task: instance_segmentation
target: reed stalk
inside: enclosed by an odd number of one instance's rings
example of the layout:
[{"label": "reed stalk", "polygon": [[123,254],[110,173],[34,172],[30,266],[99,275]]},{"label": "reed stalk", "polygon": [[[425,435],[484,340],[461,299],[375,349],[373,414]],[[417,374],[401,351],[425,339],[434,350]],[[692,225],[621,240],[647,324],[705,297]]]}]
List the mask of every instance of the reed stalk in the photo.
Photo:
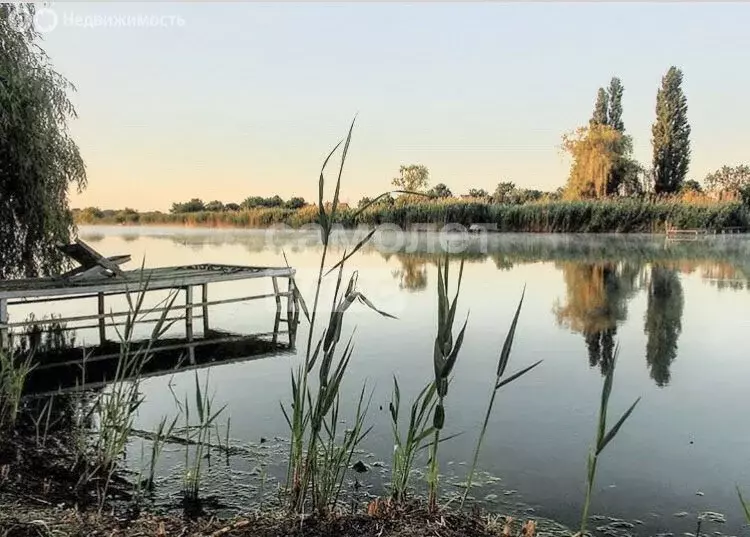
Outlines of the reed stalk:
[{"label": "reed stalk", "polygon": [[14,429],[16,424],[26,379],[34,367],[32,360],[33,353],[16,354],[11,351],[0,350],[0,432]]},{"label": "reed stalk", "polygon": [[596,474],[599,456],[610,442],[614,439],[625,422],[631,415],[641,398],[636,399],[615,424],[607,431],[607,416],[610,397],[613,385],[615,367],[619,353],[619,345],[615,350],[611,364],[605,376],[600,401],[599,415],[595,446],[589,452],[587,463],[587,469],[586,490],[583,507],[579,535],[584,537],[588,521],[588,516]]},{"label": "reed stalk", "polygon": [[[114,325],[120,341],[116,371],[107,388],[96,400],[89,410],[78,417],[78,429],[80,437],[77,444],[79,462],[82,466],[78,488],[87,487],[95,478],[97,486],[99,514],[103,510],[111,480],[117,468],[117,464],[128,444],[137,411],[144,399],[139,391],[143,368],[153,356],[153,345],[173,324],[166,320],[177,295],[171,292],[165,301],[167,305],[154,325],[150,338],[144,346],[134,342],[134,329],[139,320],[154,311],[145,308],[143,304],[148,288],[148,282],[142,267],[136,294],[126,293],[128,309],[122,332]],[[91,450],[85,437],[81,434],[92,420],[96,424]],[[81,386],[85,385],[86,357],[83,358]]]},{"label": "reed stalk", "polygon": [[471,464],[466,481],[466,487],[459,506],[463,507],[472,485],[477,463],[497,394],[502,387],[518,379],[542,363],[542,360],[538,361],[506,378],[503,378],[508,364],[514,339],[520,313],[522,307],[525,294],[525,289],[524,289],[509,330],[504,342],[499,358],[495,377],[484,419],[475,448]]},{"label": "reed stalk", "polygon": [[439,480],[439,469],[438,452],[441,441],[441,432],[445,423],[445,409],[444,402],[447,395],[450,378],[462,345],[468,320],[467,318],[454,341],[452,334],[458,299],[462,280],[464,263],[462,258],[460,265],[456,292],[452,301],[448,298],[449,290],[449,261],[447,255],[444,260],[438,261],[438,326],[433,355],[434,375],[434,383],[437,396],[437,403],[433,411],[433,438],[430,450],[430,456],[428,468],[428,507],[431,512],[437,512],[437,503]]},{"label": "reed stalk", "polygon": [[747,523],[750,524],[750,503],[746,502],[738,486],[737,491],[740,503],[742,507]]},{"label": "reed stalk", "polygon": [[[331,415],[338,413],[339,390],[354,351],[351,337],[342,351],[338,351],[346,312],[356,301],[385,316],[389,315],[377,309],[357,288],[357,273],[351,276],[346,286],[342,287],[344,264],[374,235],[374,229],[350,251],[344,253],[341,259],[326,270],[329,245],[334,226],[339,216],[339,199],[342,175],[350,144],[354,120],[344,141],[336,145],[323,162],[318,183],[317,222],[321,231],[322,249],[311,312],[297,286],[293,286],[294,297],[309,324],[304,363],[291,373],[292,402],[289,409],[281,404],[282,411],[291,433],[290,449],[287,470],[287,487],[290,509],[296,513],[304,513],[308,496],[312,498],[313,507],[320,512],[326,512],[335,507],[346,467],[342,466],[350,459],[350,455],[364,436],[362,432],[364,412],[361,398],[352,429],[339,438],[330,420]],[[328,324],[318,331],[318,312],[324,278],[337,271],[337,279]],[[343,142],[343,148],[333,198],[328,210],[324,201],[325,181],[324,173],[328,163]],[[317,379],[311,378],[317,365]]]},{"label": "reed stalk", "polygon": [[418,395],[411,406],[408,425],[405,438],[399,430],[400,394],[400,388],[397,380],[394,375],[394,387],[392,399],[389,406],[394,444],[390,490],[391,497],[398,502],[404,501],[408,492],[410,480],[416,457],[419,451],[428,446],[427,441],[435,432],[430,419],[436,404],[436,388],[434,382],[430,382]]},{"label": "reed stalk", "polygon": [[154,489],[154,483],[155,479],[156,467],[168,438],[172,435],[178,420],[180,416],[175,416],[169,423],[167,416],[163,416],[158,425],[153,438],[151,448],[151,456],[149,462],[148,476],[146,482],[146,488],[150,491]]},{"label": "reed stalk", "polygon": [[227,406],[225,405],[214,412],[213,407],[213,396],[209,392],[209,374],[206,375],[203,387],[201,387],[197,371],[194,377],[194,398],[196,423],[191,422],[191,408],[190,399],[186,394],[182,408],[185,422],[184,432],[185,436],[185,471],[183,483],[183,499],[186,510],[189,514],[196,514],[200,512],[200,488],[202,479],[203,461],[210,448],[210,440],[214,423]]}]

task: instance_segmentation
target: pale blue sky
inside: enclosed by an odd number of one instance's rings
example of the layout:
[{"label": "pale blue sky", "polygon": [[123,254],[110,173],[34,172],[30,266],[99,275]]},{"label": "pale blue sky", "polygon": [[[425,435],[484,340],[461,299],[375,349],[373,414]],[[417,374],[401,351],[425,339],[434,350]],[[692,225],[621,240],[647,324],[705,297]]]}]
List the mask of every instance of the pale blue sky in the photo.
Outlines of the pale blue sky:
[{"label": "pale blue sky", "polygon": [[[329,148],[344,135],[353,114],[359,112],[343,194],[350,201],[386,190],[400,164],[421,163],[429,167],[432,183],[445,182],[457,195],[475,186],[492,190],[500,180],[514,180],[519,186],[552,189],[564,183],[569,165],[559,149],[561,135],[588,121],[597,89],[617,74],[625,86],[624,121],[639,160],[650,163],[650,130],[659,80],[671,64],[684,69],[694,156],[689,175],[697,180],[721,165],[748,162],[750,111],[746,98],[750,87],[750,4],[447,3],[410,4],[236,3],[54,3],[60,23],[45,36],[45,45],[57,68],[79,87],[74,99],[81,117],[71,127],[88,165],[90,186],[82,196],[74,196],[73,205],[167,210],[171,202],[192,197],[238,202],[251,194],[313,197],[319,165]],[[65,24],[65,15],[175,15],[186,21],[183,27],[84,28]]]}]

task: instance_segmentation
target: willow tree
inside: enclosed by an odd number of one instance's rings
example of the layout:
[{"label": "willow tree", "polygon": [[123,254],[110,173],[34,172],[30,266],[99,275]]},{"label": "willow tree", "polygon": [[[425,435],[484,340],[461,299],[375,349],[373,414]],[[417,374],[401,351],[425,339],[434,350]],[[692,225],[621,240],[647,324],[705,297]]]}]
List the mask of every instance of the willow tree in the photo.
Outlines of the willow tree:
[{"label": "willow tree", "polygon": [[49,274],[59,269],[65,261],[55,247],[55,243],[68,241],[75,230],[68,199],[70,185],[80,190],[86,186],[85,168],[77,147],[68,132],[67,121],[76,115],[67,94],[75,88],[52,67],[47,56],[39,46],[39,36],[31,24],[28,29],[18,27],[17,20],[33,20],[34,4],[0,4],[0,278]]},{"label": "willow tree", "polygon": [[563,136],[563,149],[572,157],[572,164],[566,190],[566,196],[573,199],[586,198],[601,198],[616,192],[617,186],[612,183],[612,172],[620,161],[622,153],[623,133],[607,125],[592,123],[587,127],[581,127],[574,132]]}]

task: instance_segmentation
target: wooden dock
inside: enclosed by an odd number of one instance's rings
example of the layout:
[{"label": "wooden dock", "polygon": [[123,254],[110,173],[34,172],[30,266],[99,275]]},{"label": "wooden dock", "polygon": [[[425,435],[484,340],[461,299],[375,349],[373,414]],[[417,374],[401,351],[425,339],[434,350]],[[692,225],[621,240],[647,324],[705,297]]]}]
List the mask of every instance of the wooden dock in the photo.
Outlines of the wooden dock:
[{"label": "wooden dock", "polygon": [[692,229],[681,229],[672,227],[667,224],[665,231],[666,237],[668,241],[694,241],[701,237],[709,235],[727,234],[746,233],[747,229],[740,227],[727,227],[713,230],[696,228]]},{"label": "wooden dock", "polygon": [[[287,333],[296,330],[299,309],[294,290],[294,269],[290,267],[265,267],[219,264],[202,264],[121,271],[119,265],[131,256],[115,256],[106,258],[81,241],[59,248],[78,261],[81,266],[60,276],[0,281],[0,347],[8,349],[13,329],[28,329],[33,326],[55,324],[69,330],[98,328],[100,346],[107,342],[106,327],[122,325],[133,311],[106,311],[107,298],[116,295],[128,295],[166,290],[184,293],[184,304],[172,304],[148,309],[148,313],[181,312],[180,317],[166,317],[171,322],[184,321],[185,339],[193,356],[196,345],[217,343],[206,336],[212,333],[208,308],[218,305],[273,298],[278,318],[287,325]],[[78,299],[96,299],[95,313],[65,316],[52,319],[37,319],[11,321],[9,310],[15,306],[50,303]],[[209,284],[213,283],[263,279],[270,282],[268,293],[234,297],[215,300],[209,300]],[[194,338],[194,321],[201,319],[205,343]],[[194,300],[194,290],[200,288],[201,301]],[[143,323],[154,322],[159,318],[138,320]],[[283,310],[286,314],[284,318],[279,318]]]}]

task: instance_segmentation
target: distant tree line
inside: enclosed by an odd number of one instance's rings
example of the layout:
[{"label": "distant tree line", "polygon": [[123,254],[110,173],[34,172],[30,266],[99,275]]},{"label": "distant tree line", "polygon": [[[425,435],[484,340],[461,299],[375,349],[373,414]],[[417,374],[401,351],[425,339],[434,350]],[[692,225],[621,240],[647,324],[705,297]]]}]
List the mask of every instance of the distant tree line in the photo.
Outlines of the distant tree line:
[{"label": "distant tree line", "polygon": [[286,201],[277,195],[266,198],[258,196],[248,197],[239,204],[235,203],[226,203],[216,200],[205,203],[200,198],[194,198],[186,202],[173,202],[170,213],[175,214],[201,212],[212,212],[237,211],[245,209],[260,208],[273,208],[298,209],[303,207],[307,204],[304,199],[300,197],[293,197]]}]

